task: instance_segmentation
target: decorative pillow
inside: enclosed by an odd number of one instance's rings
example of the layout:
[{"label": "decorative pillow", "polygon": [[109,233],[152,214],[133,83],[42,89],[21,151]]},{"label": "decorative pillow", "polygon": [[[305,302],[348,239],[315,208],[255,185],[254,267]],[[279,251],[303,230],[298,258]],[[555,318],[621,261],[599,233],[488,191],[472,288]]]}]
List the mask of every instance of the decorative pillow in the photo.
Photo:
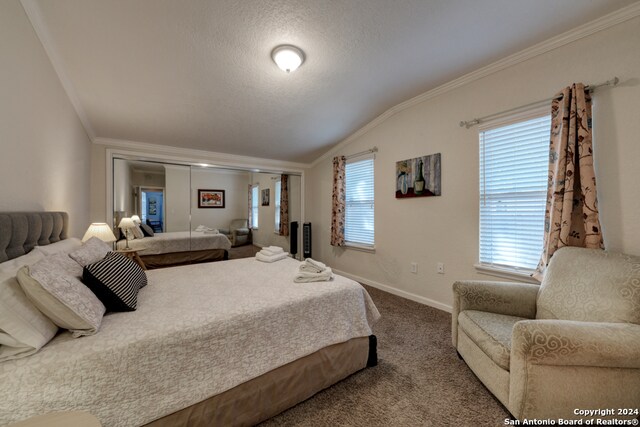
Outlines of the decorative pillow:
[{"label": "decorative pillow", "polygon": [[60,327],[71,331],[74,337],[95,334],[100,326],[105,309],[102,303],[73,273],[79,267],[66,253],[59,253],[45,258],[31,266],[22,267],[17,274],[17,278],[24,292],[34,305],[54,323]]},{"label": "decorative pillow", "polygon": [[152,237],[154,236],[154,232],[152,228],[149,225],[145,224],[140,224],[140,226],[144,235],[147,237]]},{"label": "decorative pillow", "polygon": [[45,255],[51,255],[62,252],[69,253],[82,247],[82,243],[80,239],[76,238],[67,238],[69,239],[62,240],[58,242],[47,245],[41,246],[37,246],[38,250],[39,250]]},{"label": "decorative pillow", "polygon": [[85,265],[93,263],[104,258],[108,252],[112,249],[109,244],[108,244],[96,237],[92,237],[84,243],[82,247],[70,253],[69,256],[79,264],[84,267]]},{"label": "decorative pillow", "polygon": [[0,362],[7,360],[21,358],[35,353],[54,337],[59,328],[36,308],[27,297],[15,277],[10,277],[0,282]]},{"label": "decorative pillow", "polygon": [[83,272],[83,279],[85,284],[103,303],[108,311],[116,312],[121,311],[134,311],[137,307],[137,300],[138,290],[147,285],[147,278],[145,273],[138,264],[119,253],[111,252],[102,260],[85,266]]},{"label": "decorative pillow", "polygon": [[134,226],[136,227],[131,228],[132,233],[135,239],[140,239],[144,238],[144,234],[139,225]]},{"label": "decorative pillow", "polygon": [[27,254],[21,256],[8,261],[6,261],[0,264],[0,277],[6,278],[9,277],[15,277],[16,273],[22,266],[27,265],[31,265],[39,261],[45,257],[44,253],[40,249],[39,247],[35,247],[34,249]]}]

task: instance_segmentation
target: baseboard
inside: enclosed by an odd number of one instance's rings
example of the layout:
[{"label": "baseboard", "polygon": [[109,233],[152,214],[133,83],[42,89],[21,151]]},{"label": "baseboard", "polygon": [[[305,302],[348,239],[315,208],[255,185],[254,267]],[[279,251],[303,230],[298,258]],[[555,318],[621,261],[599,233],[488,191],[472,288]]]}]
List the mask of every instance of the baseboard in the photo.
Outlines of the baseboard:
[{"label": "baseboard", "polygon": [[361,283],[404,298],[444,311],[452,314],[452,307],[434,300],[412,293],[395,288],[372,280],[348,273],[337,269],[332,269],[335,273],[346,277]]}]

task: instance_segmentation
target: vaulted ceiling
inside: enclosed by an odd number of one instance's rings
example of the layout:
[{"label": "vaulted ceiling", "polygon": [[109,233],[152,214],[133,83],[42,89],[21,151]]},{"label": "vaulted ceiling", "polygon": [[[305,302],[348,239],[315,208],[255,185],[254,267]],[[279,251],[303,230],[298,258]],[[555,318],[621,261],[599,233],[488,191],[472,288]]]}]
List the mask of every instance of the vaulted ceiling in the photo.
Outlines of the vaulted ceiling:
[{"label": "vaulted ceiling", "polygon": [[[196,0],[21,0],[48,51],[91,137],[119,139],[279,160],[310,162],[394,105],[497,60],[635,2],[629,0]],[[293,44],[305,51],[306,61],[295,73],[285,74],[270,59],[271,50],[279,44]]]}]

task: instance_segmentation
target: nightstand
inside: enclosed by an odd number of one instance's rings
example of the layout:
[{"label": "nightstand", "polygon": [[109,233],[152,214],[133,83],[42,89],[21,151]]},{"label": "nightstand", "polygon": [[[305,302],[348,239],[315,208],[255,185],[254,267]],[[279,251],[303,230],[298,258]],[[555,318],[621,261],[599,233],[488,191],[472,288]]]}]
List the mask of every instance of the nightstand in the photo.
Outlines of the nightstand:
[{"label": "nightstand", "polygon": [[138,251],[140,250],[134,249],[119,249],[115,251],[124,255],[135,262],[144,270],[146,270],[146,267],[144,263],[140,257],[139,258]]}]

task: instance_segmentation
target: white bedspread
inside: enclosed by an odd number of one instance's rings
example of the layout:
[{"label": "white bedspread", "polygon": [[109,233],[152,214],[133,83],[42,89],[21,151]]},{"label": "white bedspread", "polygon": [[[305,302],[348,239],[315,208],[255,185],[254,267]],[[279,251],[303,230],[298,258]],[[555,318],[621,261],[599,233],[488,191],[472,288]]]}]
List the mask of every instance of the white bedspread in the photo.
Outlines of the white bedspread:
[{"label": "white bedspread", "polygon": [[[183,231],[179,232],[173,232],[157,233],[152,237],[145,237],[141,239],[137,239],[129,240],[129,247],[140,251],[139,255],[151,255],[202,250],[217,249],[223,249],[228,250],[232,247],[229,239],[223,234],[210,234],[202,232],[192,231]],[[117,248],[122,249],[127,245],[125,240],[117,242]]]},{"label": "white bedspread", "polygon": [[137,312],[107,314],[97,335],[73,339],[68,332],[61,334],[36,354],[26,358],[0,363],[0,425],[47,412],[63,410],[88,410],[100,419],[104,427],[141,425],[208,398],[326,346],[371,334],[371,327],[380,316],[365,289],[352,280],[336,275],[332,282],[299,284],[292,282],[300,263],[290,258],[269,265],[248,258],[236,260],[148,271],[149,285],[140,291]]}]

